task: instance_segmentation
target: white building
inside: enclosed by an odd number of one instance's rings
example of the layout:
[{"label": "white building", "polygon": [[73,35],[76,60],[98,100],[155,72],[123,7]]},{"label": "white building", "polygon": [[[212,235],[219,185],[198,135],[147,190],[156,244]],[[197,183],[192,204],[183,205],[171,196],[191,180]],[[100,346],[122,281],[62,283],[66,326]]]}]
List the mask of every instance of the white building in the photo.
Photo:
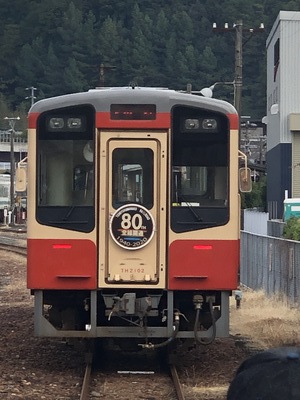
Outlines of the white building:
[{"label": "white building", "polygon": [[283,202],[286,194],[290,197],[300,197],[300,72],[300,12],[288,11],[280,11],[266,42],[267,52],[267,172],[268,176],[267,190],[268,210],[271,218],[283,218]]}]

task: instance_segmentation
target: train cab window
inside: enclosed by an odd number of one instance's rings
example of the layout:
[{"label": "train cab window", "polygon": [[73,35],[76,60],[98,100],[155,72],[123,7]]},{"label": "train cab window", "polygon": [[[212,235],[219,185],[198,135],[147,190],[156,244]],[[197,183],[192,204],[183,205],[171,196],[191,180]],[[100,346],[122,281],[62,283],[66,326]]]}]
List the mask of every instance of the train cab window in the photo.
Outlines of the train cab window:
[{"label": "train cab window", "polygon": [[37,220],[44,224],[63,228],[88,232],[94,227],[94,142],[93,111],[87,107],[56,110],[41,115],[38,121],[37,130]]},{"label": "train cab window", "polygon": [[151,149],[143,148],[122,148],[113,150],[112,163],[113,161],[113,174],[112,195],[113,207],[117,209],[124,204],[129,203],[137,203],[143,205],[149,209],[153,207],[153,153]]},{"label": "train cab window", "polygon": [[205,205],[209,207],[225,205],[227,201],[227,192],[228,188],[227,181],[227,168],[223,167],[183,166],[173,166],[173,203],[177,206],[186,206],[186,204],[191,203],[198,206]]},{"label": "train cab window", "polygon": [[229,217],[229,206],[228,202],[229,184],[229,126],[226,116],[207,110],[181,106],[173,109],[172,141],[172,194],[171,225],[174,232],[183,232],[226,224]]}]

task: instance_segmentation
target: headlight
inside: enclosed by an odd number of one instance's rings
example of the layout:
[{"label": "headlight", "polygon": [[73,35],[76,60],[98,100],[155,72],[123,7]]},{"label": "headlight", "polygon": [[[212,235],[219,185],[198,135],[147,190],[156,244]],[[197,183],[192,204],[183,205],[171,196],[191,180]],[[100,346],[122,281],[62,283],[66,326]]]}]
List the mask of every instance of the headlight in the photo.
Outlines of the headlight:
[{"label": "headlight", "polygon": [[64,120],[65,119],[61,118],[53,117],[55,118],[50,118],[49,123],[49,130],[51,130],[62,129],[64,126]]},{"label": "headlight", "polygon": [[198,119],[186,119],[185,122],[185,128],[186,130],[190,130],[199,129],[200,124]]},{"label": "headlight", "polygon": [[67,127],[70,129],[80,129],[82,125],[82,121],[81,118],[68,118],[67,121]]},{"label": "headlight", "polygon": [[216,119],[203,119],[202,125],[203,129],[208,130],[216,130],[217,128],[217,123]]}]

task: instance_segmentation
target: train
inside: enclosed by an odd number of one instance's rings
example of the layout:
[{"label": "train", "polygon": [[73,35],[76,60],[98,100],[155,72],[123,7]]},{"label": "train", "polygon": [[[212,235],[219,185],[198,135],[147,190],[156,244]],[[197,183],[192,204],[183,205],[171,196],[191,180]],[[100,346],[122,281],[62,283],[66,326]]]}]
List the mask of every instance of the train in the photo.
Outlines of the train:
[{"label": "train", "polygon": [[[26,167],[27,169],[26,161],[27,157],[18,162],[17,175],[14,180],[14,187],[21,190],[14,191],[14,204],[11,208],[11,177],[10,173],[6,173],[0,174],[0,224],[4,224],[8,225],[12,223],[22,224],[26,224],[26,210],[27,206],[26,187]],[[22,187],[19,183],[20,177],[21,175]]]},{"label": "train", "polygon": [[227,102],[201,96],[185,91],[178,91],[165,88],[149,88],[132,85],[127,87],[96,88],[83,92],[64,95],[36,102],[29,111],[28,148],[28,162],[27,269],[27,285],[34,297],[34,331],[36,336],[86,339],[108,339],[125,349],[133,348],[154,349],[188,341],[203,344],[212,343],[215,338],[229,336],[229,300],[238,284],[240,221],[240,191],[247,190],[250,173],[245,155],[239,151],[239,117],[234,107]]},{"label": "train", "polygon": [[0,174],[0,223],[4,222],[7,211],[9,209],[11,200],[10,197],[10,174],[8,174],[2,173],[4,174]]}]

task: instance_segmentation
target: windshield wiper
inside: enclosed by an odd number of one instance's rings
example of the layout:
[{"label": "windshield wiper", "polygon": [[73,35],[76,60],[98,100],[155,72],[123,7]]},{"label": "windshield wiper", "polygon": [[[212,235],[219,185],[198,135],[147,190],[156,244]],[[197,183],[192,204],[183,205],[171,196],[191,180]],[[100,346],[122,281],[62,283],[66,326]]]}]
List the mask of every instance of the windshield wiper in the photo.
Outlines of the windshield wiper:
[{"label": "windshield wiper", "polygon": [[67,221],[74,210],[75,208],[75,206],[71,206],[68,211],[66,215],[62,218],[62,221]]},{"label": "windshield wiper", "polygon": [[69,219],[76,207],[77,206],[70,206],[70,207],[67,212],[65,216],[60,220],[55,220],[49,221],[50,223],[59,224],[85,224],[89,222],[86,220],[75,220]]},{"label": "windshield wiper", "polygon": [[177,224],[194,225],[204,225],[211,226],[215,226],[218,224],[214,221],[210,222],[211,221],[206,221],[200,220],[202,221],[176,221]]},{"label": "windshield wiper", "polygon": [[49,221],[49,223],[54,224],[59,224],[63,225],[72,224],[87,224],[88,222],[88,220],[80,220],[82,221],[77,220],[73,220],[67,221],[62,220],[54,221],[56,220],[53,220]]},{"label": "windshield wiper", "polygon": [[181,194],[180,195],[179,197],[183,200],[193,216],[194,216],[196,221],[198,222],[196,223],[200,223],[204,221],[203,220],[196,212],[194,208],[190,202],[186,200],[185,196]]}]

